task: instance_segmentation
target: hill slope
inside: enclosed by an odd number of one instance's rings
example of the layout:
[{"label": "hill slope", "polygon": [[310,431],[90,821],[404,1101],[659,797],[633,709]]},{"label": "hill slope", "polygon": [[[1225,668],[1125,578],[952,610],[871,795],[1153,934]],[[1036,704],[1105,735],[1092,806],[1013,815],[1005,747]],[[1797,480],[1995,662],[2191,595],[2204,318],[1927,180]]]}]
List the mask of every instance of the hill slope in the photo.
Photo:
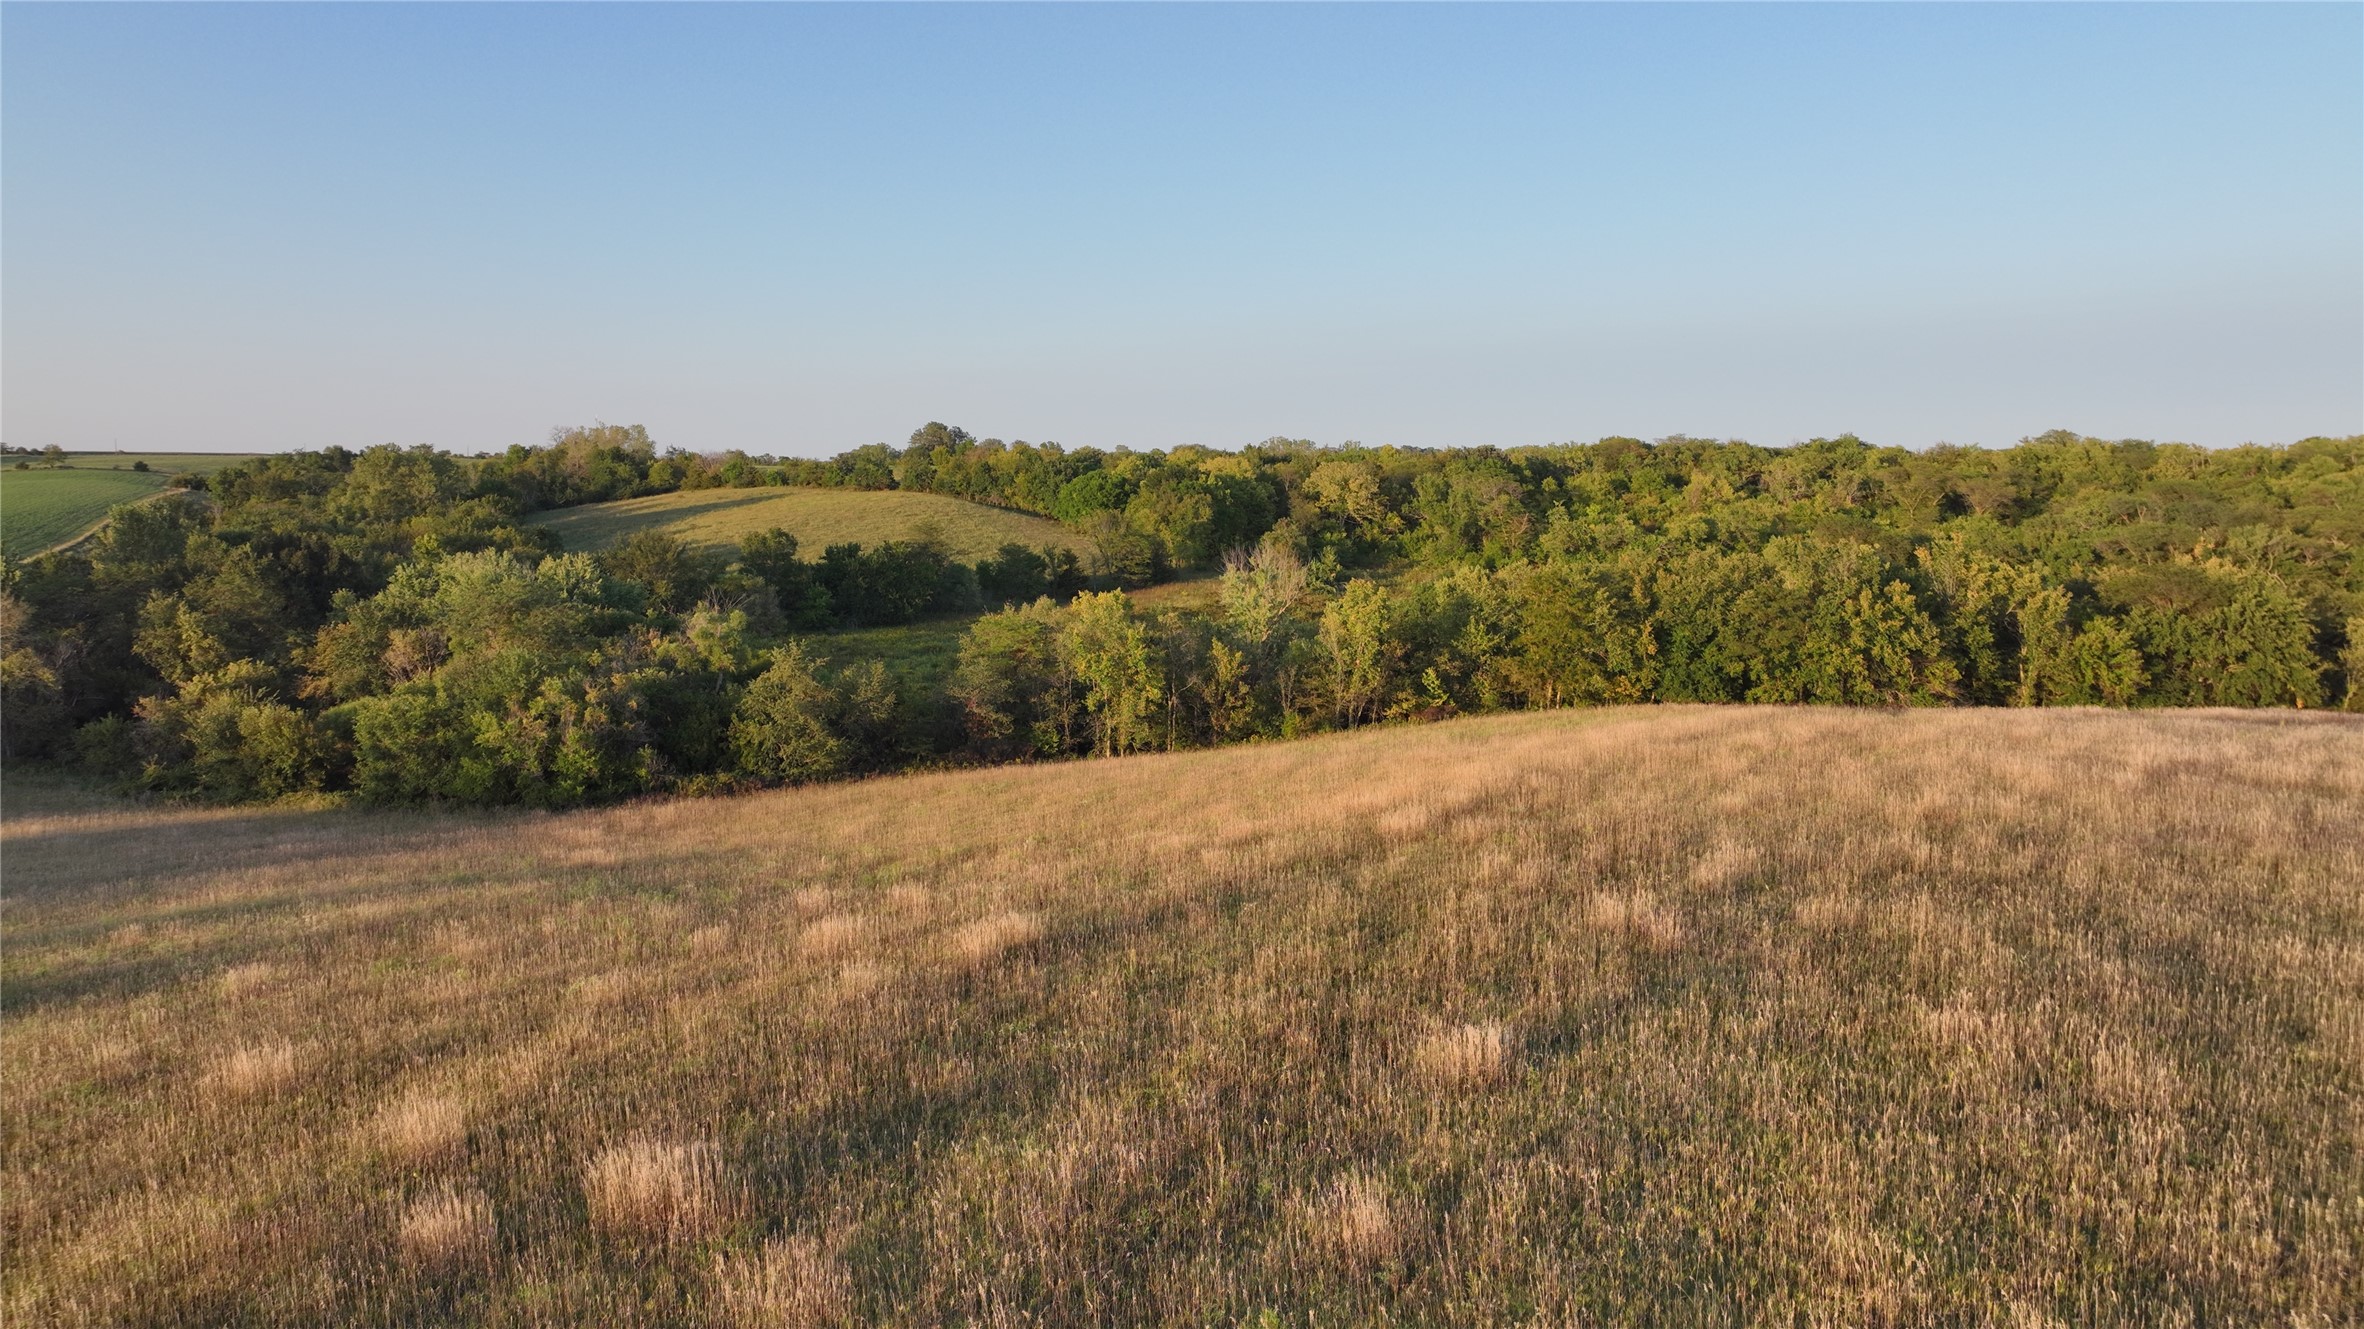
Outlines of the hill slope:
[{"label": "hill slope", "polygon": [[488,817],[80,806],[51,790],[16,791],[7,836],[5,1283],[11,1322],[813,1324],[1381,1322],[2326,1322],[2364,1303],[2364,840],[2364,723],[2291,713],[1895,712],[1670,709],[1517,716],[1175,756],[939,775],[565,815]]},{"label": "hill slope", "polygon": [[1003,544],[1076,546],[1076,536],[1060,523],[1022,513],[928,493],[792,487],[788,488],[694,490],[537,513],[530,523],[553,529],[570,551],[607,548],[644,529],[663,529],[700,546],[734,544],[755,532],[781,526],[795,534],[811,559],[832,543],[857,542],[869,546],[913,536],[924,526],[932,526],[960,558],[976,559],[993,553]]}]

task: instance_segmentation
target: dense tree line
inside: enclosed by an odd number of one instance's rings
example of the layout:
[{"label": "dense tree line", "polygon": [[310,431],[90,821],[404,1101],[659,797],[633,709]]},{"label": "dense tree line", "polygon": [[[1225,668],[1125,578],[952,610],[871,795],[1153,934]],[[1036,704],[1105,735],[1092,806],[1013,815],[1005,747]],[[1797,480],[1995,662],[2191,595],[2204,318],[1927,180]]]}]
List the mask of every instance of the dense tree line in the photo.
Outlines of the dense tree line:
[{"label": "dense tree line", "polygon": [[[8,756],[68,761],[150,788],[236,799],[342,789],[373,800],[561,805],[651,791],[804,780],[927,762],[1140,751],[1505,708],[1651,701],[2364,707],[2364,438],[2223,450],[2046,435],[2007,450],[1876,448],[1850,437],[1776,449],[1692,440],[1438,451],[1272,441],[1241,451],[1110,452],[984,440],[932,423],[899,449],[876,445],[818,462],[660,452],[640,428],[597,426],[484,460],[395,447],[275,455],[217,473],[203,493],[123,509],[87,547],[7,566],[0,606],[0,691]],[[778,530],[718,554],[648,532],[598,556],[562,553],[522,518],[536,510],[688,487],[788,483],[924,490],[1046,514],[1084,533],[1091,556],[1017,547],[968,563],[931,538],[809,552]],[[832,631],[978,613],[946,678],[831,660]],[[1211,607],[1144,611],[1124,588],[1219,565]]]}]

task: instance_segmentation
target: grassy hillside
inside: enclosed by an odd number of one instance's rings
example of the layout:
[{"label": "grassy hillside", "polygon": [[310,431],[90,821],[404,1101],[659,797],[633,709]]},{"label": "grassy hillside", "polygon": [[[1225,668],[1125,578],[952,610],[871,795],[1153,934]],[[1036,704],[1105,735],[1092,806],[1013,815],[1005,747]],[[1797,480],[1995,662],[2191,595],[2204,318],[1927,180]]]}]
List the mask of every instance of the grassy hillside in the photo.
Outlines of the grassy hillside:
[{"label": "grassy hillside", "polygon": [[[177,475],[206,474],[243,458],[218,454],[105,454],[71,455],[66,468],[17,471],[0,465],[0,551],[12,557],[24,557],[76,538],[103,521],[110,507],[161,493]],[[145,460],[152,469],[146,473],[131,470],[133,462]]]},{"label": "grassy hillside", "polygon": [[2336,1323],[2364,1302],[2364,724],[2318,714],[1660,709],[1515,716],[1173,756],[901,778],[749,797],[532,817],[133,808],[18,787],[6,823],[4,1302],[9,1323],[493,1324]]},{"label": "grassy hillside", "polygon": [[988,556],[1010,541],[1030,547],[1077,544],[1075,536],[1058,522],[929,493],[793,487],[789,488],[695,490],[538,513],[532,522],[554,530],[569,550],[604,549],[644,529],[663,529],[701,545],[733,544],[758,531],[781,526],[793,532],[813,559],[829,544],[856,542],[869,546],[908,537],[930,524],[961,558]]}]

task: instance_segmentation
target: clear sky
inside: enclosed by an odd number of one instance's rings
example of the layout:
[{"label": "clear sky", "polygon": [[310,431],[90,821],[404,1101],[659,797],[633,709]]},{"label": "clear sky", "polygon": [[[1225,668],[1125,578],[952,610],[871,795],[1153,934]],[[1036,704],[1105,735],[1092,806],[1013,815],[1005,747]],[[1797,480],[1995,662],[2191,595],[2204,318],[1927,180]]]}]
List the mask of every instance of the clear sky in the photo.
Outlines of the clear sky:
[{"label": "clear sky", "polygon": [[1434,446],[1686,434],[1778,443],[1851,430],[1882,444],[2005,443],[2048,428],[2219,444],[2364,431],[2364,5],[1339,6],[16,5],[0,10],[0,433],[12,444],[207,449],[429,442],[468,451],[541,440],[560,423],[644,422],[663,445],[813,455],[902,436],[932,418],[992,436],[1110,446],[1241,445],[1272,435]]}]

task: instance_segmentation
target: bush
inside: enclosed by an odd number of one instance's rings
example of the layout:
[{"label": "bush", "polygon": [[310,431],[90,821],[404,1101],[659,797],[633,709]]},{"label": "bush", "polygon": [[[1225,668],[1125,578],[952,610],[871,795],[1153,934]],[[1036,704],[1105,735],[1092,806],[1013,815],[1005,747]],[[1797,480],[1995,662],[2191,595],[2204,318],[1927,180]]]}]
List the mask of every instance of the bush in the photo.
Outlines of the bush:
[{"label": "bush", "polygon": [[681,539],[660,531],[643,531],[630,536],[619,548],[599,557],[600,570],[609,578],[639,585],[647,590],[649,610],[661,613],[683,613],[706,594],[721,571],[716,559],[695,549]]},{"label": "bush", "polygon": [[849,746],[833,728],[836,697],[817,671],[824,662],[811,657],[800,642],[793,642],[772,654],[769,666],[748,685],[728,732],[738,771],[760,780],[800,783],[825,778],[845,769]]},{"label": "bush", "polygon": [[330,773],[332,748],[317,717],[278,701],[271,690],[272,673],[257,661],[241,660],[187,680],[175,696],[146,698],[136,708],[141,721],[135,744],[145,758],[142,776],[150,786],[228,800],[265,799],[324,788]]},{"label": "bush", "polygon": [[1066,750],[1070,746],[1074,708],[1072,683],[1061,662],[1059,647],[1060,614],[1048,597],[982,617],[964,636],[947,693],[960,705],[965,732],[972,749],[989,759],[1005,759],[1031,752],[1049,755]]}]

